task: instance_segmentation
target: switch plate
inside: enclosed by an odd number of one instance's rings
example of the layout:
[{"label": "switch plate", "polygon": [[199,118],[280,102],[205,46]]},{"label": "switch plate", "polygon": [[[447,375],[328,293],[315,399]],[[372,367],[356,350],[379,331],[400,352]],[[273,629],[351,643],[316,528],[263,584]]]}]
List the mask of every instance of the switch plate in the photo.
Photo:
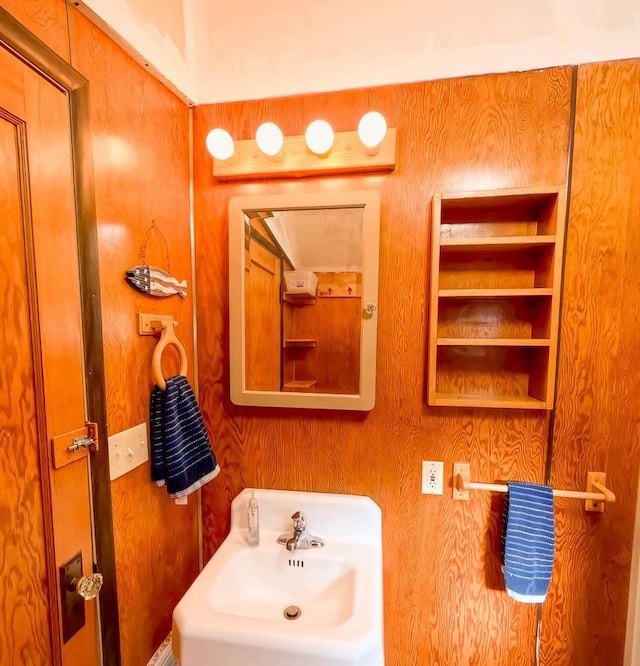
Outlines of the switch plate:
[{"label": "switch plate", "polygon": [[422,494],[441,495],[443,494],[444,461],[422,461]]},{"label": "switch plate", "polygon": [[109,455],[110,479],[112,481],[127,473],[148,460],[149,456],[148,448],[147,425],[145,422],[129,429],[108,437]]}]

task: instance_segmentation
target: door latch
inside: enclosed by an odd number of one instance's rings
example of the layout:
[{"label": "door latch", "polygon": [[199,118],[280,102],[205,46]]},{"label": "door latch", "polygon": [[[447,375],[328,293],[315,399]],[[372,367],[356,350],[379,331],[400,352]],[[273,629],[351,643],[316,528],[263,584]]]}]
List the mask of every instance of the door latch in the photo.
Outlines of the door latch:
[{"label": "door latch", "polygon": [[66,449],[70,452],[74,453],[83,449],[89,448],[95,445],[95,440],[91,437],[87,435],[82,435],[74,438],[72,444]]},{"label": "door latch", "polygon": [[54,468],[57,469],[65,465],[80,459],[88,455],[88,449],[95,451],[98,447],[98,431],[97,424],[89,422],[84,427],[79,429],[51,439]]}]

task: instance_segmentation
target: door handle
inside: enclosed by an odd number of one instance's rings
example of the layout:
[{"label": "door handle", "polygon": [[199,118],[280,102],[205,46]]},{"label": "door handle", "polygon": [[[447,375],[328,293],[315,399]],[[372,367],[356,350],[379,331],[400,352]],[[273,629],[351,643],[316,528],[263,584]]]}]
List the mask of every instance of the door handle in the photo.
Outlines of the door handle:
[{"label": "door handle", "polygon": [[80,552],[59,567],[59,580],[61,601],[63,639],[64,643],[68,642],[85,624],[85,602],[96,598],[103,584],[103,576],[99,573],[83,576],[82,554]]},{"label": "door handle", "polygon": [[72,579],[70,585],[70,589],[82,597],[86,601],[94,600],[98,595],[103,584],[103,576],[99,573],[95,573],[89,576],[84,576]]}]

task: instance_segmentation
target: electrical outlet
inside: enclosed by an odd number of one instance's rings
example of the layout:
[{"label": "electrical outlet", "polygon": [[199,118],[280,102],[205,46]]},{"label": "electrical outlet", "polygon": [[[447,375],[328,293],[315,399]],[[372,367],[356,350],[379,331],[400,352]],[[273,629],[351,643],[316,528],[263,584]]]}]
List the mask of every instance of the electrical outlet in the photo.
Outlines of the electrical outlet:
[{"label": "electrical outlet", "polygon": [[422,494],[443,495],[444,461],[422,461]]},{"label": "electrical outlet", "polygon": [[147,423],[143,423],[129,429],[108,437],[110,478],[112,481],[128,472],[147,461],[149,456],[148,450],[147,427]]}]

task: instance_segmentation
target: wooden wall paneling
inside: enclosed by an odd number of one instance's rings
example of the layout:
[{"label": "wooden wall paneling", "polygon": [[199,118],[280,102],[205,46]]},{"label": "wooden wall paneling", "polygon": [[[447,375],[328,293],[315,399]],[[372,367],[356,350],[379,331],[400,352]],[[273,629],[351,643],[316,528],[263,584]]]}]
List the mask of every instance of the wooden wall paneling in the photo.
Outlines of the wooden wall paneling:
[{"label": "wooden wall paneling", "polygon": [[557,557],[550,597],[543,608],[542,664],[557,666],[581,664],[615,666],[623,663],[624,639],[640,452],[637,427],[640,420],[640,341],[640,209],[640,118],[629,110],[640,106],[640,60],[580,66],[578,80],[577,116],[566,267],[557,410],[552,475],[553,485],[581,488],[590,469],[607,472],[607,485],[615,491],[618,500],[600,515],[585,514],[579,503],[557,502]]},{"label": "wooden wall paneling", "polygon": [[[93,137],[107,399],[109,435],[148,420],[149,395],[152,387],[151,358],[156,339],[137,335],[137,312],[169,313],[180,323],[176,331],[189,356],[189,367],[193,369],[193,285],[191,281],[189,213],[189,112],[186,105],[138,66],[114,43],[75,10],[69,10],[73,63],[91,82],[91,122]],[[123,666],[144,666],[170,629],[172,608],[198,573],[198,549],[197,498],[191,498],[187,507],[174,505],[164,490],[152,484],[147,463],[112,483],[113,511]],[[188,298],[156,299],[135,291],[124,282],[124,270],[141,263],[141,246],[153,219],[168,242],[172,275],[189,281]],[[163,266],[165,254],[157,242],[148,249],[147,261]],[[178,358],[165,353],[164,366],[167,372],[179,370]]]},{"label": "wooden wall paneling", "polygon": [[[204,553],[208,559],[229,531],[229,501],[244,487],[251,486],[367,494],[383,509],[386,662],[388,666],[437,663],[448,666],[533,663],[536,609],[510,601],[502,589],[498,557],[500,509],[488,495],[475,494],[469,503],[453,503],[447,489],[442,497],[420,495],[421,460],[444,460],[447,471],[456,459],[471,462],[474,478],[543,480],[547,416],[535,413],[425,407],[425,370],[430,202],[434,192],[475,190],[565,183],[571,72],[567,67],[541,71],[199,107],[194,114],[196,250],[198,290],[199,343],[201,402],[222,469],[218,484],[203,491]],[[375,189],[381,194],[381,218],[377,398],[375,409],[367,414],[240,408],[230,404],[228,358],[228,237],[227,208],[229,197],[250,193],[337,189]],[[301,134],[313,117],[326,117],[338,132],[355,128],[364,109],[377,108],[398,131],[398,163],[393,174],[224,184],[213,180],[211,160],[204,147],[206,134],[214,126],[226,127],[236,139],[248,138],[265,118],[276,121],[287,135]]]},{"label": "wooden wall paneling", "polygon": [[29,30],[58,54],[62,58],[69,63],[70,57],[70,51],[66,0],[0,0],[0,7],[5,9]]}]

